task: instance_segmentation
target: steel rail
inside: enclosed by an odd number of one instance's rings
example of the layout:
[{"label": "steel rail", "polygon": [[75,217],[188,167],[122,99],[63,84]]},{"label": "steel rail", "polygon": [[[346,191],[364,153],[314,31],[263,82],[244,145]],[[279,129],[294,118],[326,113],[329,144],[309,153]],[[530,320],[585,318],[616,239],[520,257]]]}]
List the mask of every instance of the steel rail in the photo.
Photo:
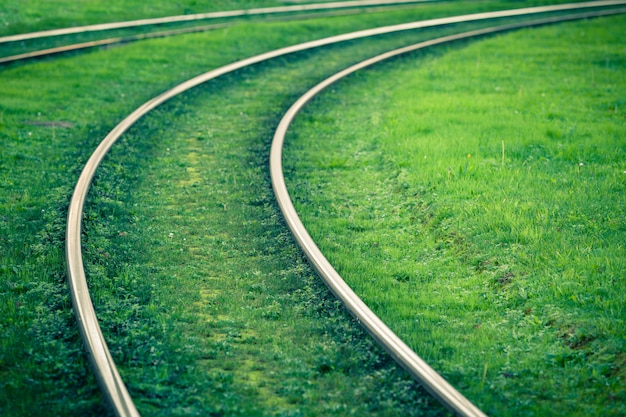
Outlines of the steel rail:
[{"label": "steel rail", "polygon": [[[216,24],[163,31],[103,39],[72,44],[28,52],[9,56],[0,57],[0,65],[25,60],[39,58],[52,55],[92,48],[132,42],[136,41],[212,30],[230,26],[234,23],[220,23]],[[351,8],[373,6],[391,5],[403,6],[428,2],[440,1],[440,0],[382,1],[365,0],[365,1],[342,2],[352,4]],[[85,32],[92,31],[90,26],[83,26],[81,27],[58,29],[58,31],[71,29],[75,33],[82,33],[77,29],[86,28]],[[269,11],[263,14],[284,13],[283,11]],[[107,25],[122,24],[131,23],[133,22],[118,22]],[[338,7],[327,7],[328,10],[338,9]],[[326,10],[320,7],[314,10]],[[31,34],[39,34],[44,32],[34,32]],[[0,38],[0,44],[2,43],[4,38]],[[318,15],[311,15],[311,17],[318,17]],[[331,11],[328,15],[334,15]],[[335,3],[325,3],[332,5]],[[218,13],[227,13],[225,12],[215,12]],[[349,7],[343,7],[345,10]],[[241,10],[242,13],[247,10]],[[22,34],[25,36],[30,34]]]},{"label": "steel rail", "polygon": [[235,62],[207,72],[180,84],[143,104],[123,120],[102,140],[83,168],[72,195],[68,210],[66,236],[66,256],[68,283],[73,306],[82,338],[96,377],[106,400],[116,415],[135,417],[139,414],[115,365],[101,331],[89,293],[83,262],[81,244],[81,231],[84,206],[91,183],[98,167],[110,149],[122,134],[147,113],[166,101],[194,87],[223,75],[251,65],[289,54],[340,42],[419,28],[497,18],[525,15],[564,10],[573,10],[607,5],[626,4],[626,0],[579,3],[564,5],[535,7],[495,12],[489,12],[429,20],[365,30],[330,37],[278,49]]},{"label": "steel rail", "polygon": [[[206,25],[196,26],[185,28],[162,31],[144,33],[133,35],[95,40],[32,51],[14,55],[0,57],[0,65],[59,54],[93,48],[128,43],[137,41],[209,31],[233,26],[237,22],[225,22]],[[336,16],[363,11],[368,12],[373,9],[364,6],[361,8],[354,7],[342,10],[332,9],[329,11],[319,11],[315,13],[300,14],[296,15],[291,14],[286,17],[281,17],[269,18],[263,22],[274,21],[282,21],[286,19],[292,20]],[[383,11],[396,10],[401,7],[410,7],[415,4],[403,2],[396,4],[393,2],[385,3],[385,7],[380,6],[376,7],[376,11]],[[441,1],[439,0],[421,0],[424,1]]]},{"label": "steel rail", "polygon": [[0,64],[5,64],[13,62],[53,55],[63,53],[98,47],[132,42],[135,41],[151,39],[212,30],[229,26],[228,22],[219,24],[205,25],[202,26],[175,30],[157,32],[120,37],[110,38],[84,42],[57,47],[33,51],[15,55],[0,57]]},{"label": "steel rail", "polygon": [[101,31],[155,25],[224,18],[296,12],[374,6],[378,6],[394,4],[413,4],[438,1],[439,0],[354,0],[326,3],[319,3],[285,6],[235,10],[182,15],[117,22],[71,27],[4,36],[0,38],[0,44],[19,41],[80,33]]},{"label": "steel rail", "polygon": [[419,43],[387,52],[354,65],[337,73],[323,81],[308,91],[295,102],[284,115],[275,132],[270,153],[270,174],[275,195],[284,218],[296,241],[320,276],[336,297],[340,299],[351,313],[359,322],[388,352],[416,380],[452,412],[462,416],[486,417],[484,413],[460,393],[401,340],[358,296],[336,271],[317,246],[302,223],[294,207],[285,183],[282,166],[282,150],[287,132],[295,117],[311,99],[333,84],[353,73],[394,57],[437,45],[528,27],[544,25],[578,19],[603,16],[626,12],[626,8],[609,11],[595,12],[565,16],[483,29],[447,36]]}]

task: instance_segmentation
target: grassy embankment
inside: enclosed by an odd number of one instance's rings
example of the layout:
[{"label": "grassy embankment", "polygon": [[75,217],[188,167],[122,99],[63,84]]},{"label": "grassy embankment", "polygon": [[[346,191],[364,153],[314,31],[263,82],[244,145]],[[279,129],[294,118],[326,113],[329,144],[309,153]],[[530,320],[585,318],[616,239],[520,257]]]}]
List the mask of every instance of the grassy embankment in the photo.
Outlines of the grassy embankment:
[{"label": "grassy embankment", "polygon": [[[140,124],[137,140],[123,139],[116,154],[99,173],[86,215],[86,259],[96,307],[115,357],[144,415],[210,412],[270,414],[275,411],[321,413],[319,407],[360,410],[364,413],[392,414],[418,412],[427,400],[345,315],[300,259],[277,218],[262,165],[271,129],[288,102],[316,79],[363,56],[394,44],[393,38],[345,52],[339,47],[283,76],[279,65],[270,84],[256,83],[253,90],[236,89],[237,84],[255,77],[255,69],[216,84],[216,95],[226,101],[202,108],[214,118],[209,122],[181,100]],[[96,415],[105,413],[99,393],[84,357],[67,295],[63,249],[65,213],[74,183],[90,152],[115,124],[147,99],[200,72],[266,50],[316,37],[419,18],[470,12],[474,5],[459,4],[454,10],[441,5],[418,7],[415,11],[297,23],[245,26],[204,34],[157,40],[28,65],[19,64],[2,68],[0,116],[2,149],[0,210],[1,281],[0,409],[4,415]],[[218,191],[236,200],[204,199],[204,211],[192,204],[179,204],[192,191],[206,196]],[[230,153],[210,151],[226,148],[242,127],[248,142]],[[206,226],[201,240],[188,247],[177,238],[196,234]],[[285,337],[264,335],[266,323],[285,330]],[[219,172],[228,180],[215,190],[207,179]],[[189,209],[194,221],[184,226],[172,227]],[[267,91],[269,101],[255,103],[251,91]],[[228,173],[223,164],[235,159],[240,172]],[[274,256],[258,265],[249,262],[269,251]],[[227,229],[218,233],[203,224],[216,221]],[[192,182],[179,182],[178,175],[195,172]],[[304,71],[304,85],[288,87],[288,80],[298,80]],[[179,120],[202,123],[190,128],[175,123]],[[243,315],[240,305],[260,307]],[[215,208],[234,218],[215,217]],[[242,249],[231,245],[243,242],[253,245]],[[206,251],[197,260],[189,251]],[[155,162],[146,161],[148,155],[163,157]],[[210,253],[220,263],[206,262]],[[260,76],[274,64],[258,69]],[[152,217],[162,224],[146,225]],[[159,176],[148,182],[148,171]],[[296,62],[316,54],[301,54]],[[152,230],[164,227],[163,235]]]},{"label": "grassy embankment", "polygon": [[285,156],[289,187],[304,222],[338,271],[396,332],[490,415],[507,416],[532,415],[625,415],[626,286],[626,157],[625,102],[626,82],[625,17],[616,17],[520,32],[451,49],[446,54],[400,59],[351,78],[315,100],[297,120],[287,144]]}]

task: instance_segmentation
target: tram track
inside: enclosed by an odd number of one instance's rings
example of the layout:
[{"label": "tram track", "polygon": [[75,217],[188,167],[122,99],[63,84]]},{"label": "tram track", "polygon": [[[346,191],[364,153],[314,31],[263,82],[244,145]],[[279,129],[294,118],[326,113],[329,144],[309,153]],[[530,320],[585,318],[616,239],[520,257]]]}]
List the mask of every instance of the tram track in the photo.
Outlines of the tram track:
[{"label": "tram track", "polygon": [[[165,101],[198,85],[238,69],[284,55],[339,42],[398,31],[483,19],[502,17],[495,12],[466,16],[433,20],[351,33],[296,45],[252,57],[211,71],[188,81],[145,103],[112,130],[98,147],[86,165],[77,183],[70,207],[66,240],[66,248],[68,272],[73,301],[83,337],[94,366],[100,384],[109,402],[118,415],[139,415],[116,369],[98,325],[88,291],[82,261],[80,235],[83,207],[91,181],[99,164],[118,138],[140,118]],[[482,415],[479,410],[474,410],[475,414],[464,414],[465,401],[460,400],[461,408],[456,405],[446,404],[449,408],[462,415]],[[517,14],[524,10],[528,13],[539,13],[552,10],[548,7],[541,8],[519,9]],[[388,57],[412,51],[415,46],[391,53]],[[457,40],[469,35],[448,37],[447,41]],[[571,18],[579,18],[592,17],[587,12]],[[422,43],[422,47],[441,43],[433,41]],[[445,393],[437,394],[437,389],[432,389],[438,397],[447,397]],[[512,11],[506,11],[503,17],[515,15]],[[473,35],[488,34],[487,29],[479,33],[475,31]],[[614,5],[625,2],[602,2],[600,3]],[[375,59],[366,65],[371,65],[385,58]],[[590,7],[590,3],[586,3],[587,7],[577,4],[574,8]],[[515,27],[508,26],[499,30],[511,30]],[[353,72],[361,68],[361,64],[353,68]],[[535,24],[546,24],[551,22],[543,21]],[[559,10],[565,9],[562,5]],[[601,4],[596,2],[592,5]]]},{"label": "tram track", "polygon": [[56,36],[60,36],[79,33],[107,31],[124,28],[133,28],[174,23],[207,20],[248,16],[267,15],[308,11],[313,11],[350,8],[370,6],[378,6],[398,4],[413,4],[422,3],[435,0],[355,0],[324,3],[314,3],[298,5],[272,7],[223,11],[145,19],[80,26],[11,35],[0,37],[0,44]]},{"label": "tram track", "polygon": [[[237,20],[218,23],[152,32],[94,40],[49,48],[0,57],[0,65],[43,58],[74,52],[103,47],[110,47],[140,41],[209,31],[227,28],[238,24]],[[351,14],[377,12],[384,12],[407,8],[416,5],[412,3],[401,3],[395,6],[390,3],[385,3],[387,7],[365,8],[359,8],[314,12],[309,12],[305,14],[291,14],[287,16],[272,16],[263,18],[262,23],[268,23],[345,16]]]},{"label": "tram track", "polygon": [[349,13],[369,12],[374,10],[379,11],[385,11],[401,7],[408,7],[429,2],[435,2],[440,0],[355,0],[329,3],[315,3],[289,6],[247,9],[173,16],[166,17],[72,27],[11,35],[0,37],[0,45],[14,44],[22,42],[51,38],[102,32],[110,32],[122,29],[131,29],[142,30],[146,28],[172,25],[176,24],[212,21],[219,21],[214,23],[168,30],[150,31],[124,36],[118,36],[41,49],[37,49],[22,53],[0,57],[0,65],[50,56],[64,53],[151,39],[208,31],[231,26],[237,23],[235,19],[261,17],[265,17],[265,21],[305,19],[343,15]]}]

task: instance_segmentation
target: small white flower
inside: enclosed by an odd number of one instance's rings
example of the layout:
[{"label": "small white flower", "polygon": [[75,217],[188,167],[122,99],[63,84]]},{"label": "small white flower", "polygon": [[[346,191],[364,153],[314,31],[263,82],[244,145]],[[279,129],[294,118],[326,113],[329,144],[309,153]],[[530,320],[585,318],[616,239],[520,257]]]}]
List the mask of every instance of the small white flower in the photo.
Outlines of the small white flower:
[{"label": "small white flower", "polygon": [[580,163],[577,165],[582,166],[585,164],[583,162],[578,162]]},{"label": "small white flower", "polygon": [[169,234],[169,238],[173,238],[174,235],[171,231]]}]

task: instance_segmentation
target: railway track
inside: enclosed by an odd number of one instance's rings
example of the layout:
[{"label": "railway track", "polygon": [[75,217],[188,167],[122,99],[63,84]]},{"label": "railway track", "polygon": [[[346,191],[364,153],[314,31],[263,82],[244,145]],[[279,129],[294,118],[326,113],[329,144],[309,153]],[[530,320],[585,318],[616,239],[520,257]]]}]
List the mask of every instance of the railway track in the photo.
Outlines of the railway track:
[{"label": "railway track", "polygon": [[[116,414],[122,416],[132,416],[139,415],[118,372],[99,328],[87,286],[81,251],[81,226],[83,209],[92,178],[104,157],[120,136],[138,120],[150,111],[164,102],[194,87],[223,75],[279,56],[349,40],[433,26],[524,15],[538,14],[546,12],[582,9],[603,6],[622,5],[625,1],[608,1],[532,8],[484,13],[431,20],[362,31],[326,38],[276,50],[236,62],[213,70],[185,82],[145,103],[114,128],[104,139],[88,161],[79,178],[69,208],[66,238],[66,251],[69,283],[74,307],[82,335],[99,383],[107,400]],[[384,324],[368,313],[367,306],[352,296],[341,279],[334,276],[330,265],[325,265],[323,255],[315,253],[314,244],[306,243],[306,232],[297,225],[297,216],[290,212],[288,194],[277,184],[275,189],[288,223],[303,246],[318,270],[335,294],[339,295],[352,313],[363,322],[376,339],[410,372],[450,409],[460,415],[485,415],[474,406],[435,373],[396,337],[389,333]],[[371,59],[348,69],[323,82],[300,99],[289,111],[279,126],[272,152],[272,177],[279,183],[282,175],[280,171],[280,142],[291,120],[302,106],[312,97],[328,85],[359,69],[396,55],[440,43],[517,28],[521,24],[488,29],[452,36],[418,44]],[[561,19],[590,18],[595,13],[581,13]],[[556,19],[537,21],[525,25],[556,23]],[[610,13],[625,12],[616,9]]]},{"label": "railway track", "polygon": [[0,44],[48,37],[90,32],[107,31],[124,28],[133,28],[165,24],[237,17],[280,14],[297,12],[356,8],[360,7],[423,3],[437,0],[354,0],[325,3],[314,3],[297,5],[223,11],[174,16],[118,22],[71,27],[4,36],[0,38]]},{"label": "railway track", "polygon": [[244,17],[277,16],[283,19],[295,19],[333,16],[346,13],[353,13],[374,8],[380,11],[382,7],[403,7],[428,2],[434,2],[440,0],[356,0],[328,3],[320,3],[250,9],[246,9],[185,15],[81,26],[11,35],[0,37],[0,45],[72,35],[99,32],[108,32],[121,29],[139,29],[155,26],[164,26],[183,23],[213,21],[218,19],[219,23],[175,29],[121,36],[76,43],[50,48],[38,49],[14,55],[0,57],[0,64],[5,64],[60,54],[68,52],[132,42],[149,39],[213,30],[235,24],[231,20]]}]

